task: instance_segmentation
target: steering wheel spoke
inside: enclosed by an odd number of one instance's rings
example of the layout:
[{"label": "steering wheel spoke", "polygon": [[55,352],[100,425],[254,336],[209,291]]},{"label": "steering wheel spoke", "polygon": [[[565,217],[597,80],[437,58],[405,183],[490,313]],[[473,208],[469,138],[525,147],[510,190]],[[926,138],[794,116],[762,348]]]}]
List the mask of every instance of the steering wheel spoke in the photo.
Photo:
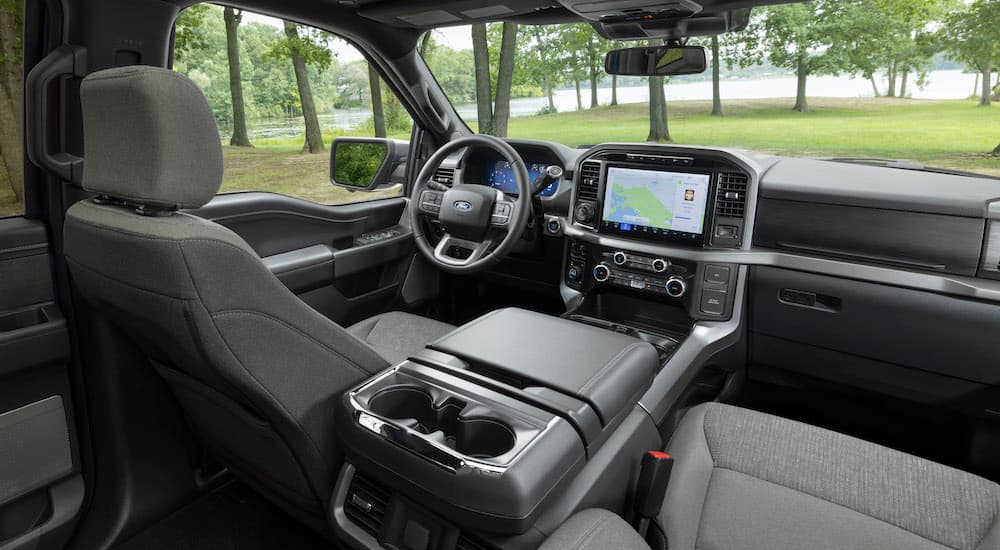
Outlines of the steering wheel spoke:
[{"label": "steering wheel spoke", "polygon": [[[461,267],[472,264],[486,255],[493,243],[492,239],[486,239],[480,242],[470,241],[456,238],[451,235],[446,233],[434,249],[434,258],[439,261],[448,265],[457,267]],[[468,252],[468,255],[460,258],[449,255],[453,249],[456,249]]]},{"label": "steering wheel spoke", "polygon": [[418,208],[420,212],[425,215],[436,219],[439,216],[442,202],[444,196],[444,192],[435,190],[426,189],[421,192]]}]

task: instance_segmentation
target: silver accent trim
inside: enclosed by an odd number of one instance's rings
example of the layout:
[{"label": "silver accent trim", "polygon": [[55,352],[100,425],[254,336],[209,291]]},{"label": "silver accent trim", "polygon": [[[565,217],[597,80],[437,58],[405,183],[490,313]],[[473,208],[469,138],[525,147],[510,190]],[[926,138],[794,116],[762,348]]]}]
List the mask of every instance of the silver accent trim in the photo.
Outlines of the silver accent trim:
[{"label": "silver accent trim", "polygon": [[613,260],[616,265],[621,266],[625,265],[628,261],[628,255],[624,252],[620,251],[616,251],[613,256]]},{"label": "silver accent trim", "polygon": [[[670,262],[662,258],[655,258],[651,263],[652,270],[656,273],[662,273],[666,271],[670,266]],[[663,266],[658,268],[658,265]]]},{"label": "silver accent trim", "polygon": [[990,273],[1000,273],[1000,267],[997,266],[1000,264],[1000,220],[990,220],[987,224],[987,229],[986,242],[979,270]]},{"label": "silver accent trim", "polygon": [[772,266],[851,279],[994,302],[1000,302],[1000,281],[981,279],[952,275],[923,273],[841,261],[824,258],[797,255],[767,250],[716,250],[673,247],[623,239],[611,236],[594,234],[568,224],[563,231],[568,237],[610,248],[627,248],[637,252],[679,258],[693,261]]},{"label": "silver accent trim", "polygon": [[[687,284],[682,277],[672,276],[666,282],[664,286],[668,295],[673,298],[679,298],[683,296],[687,293]],[[670,290],[670,282],[677,282],[681,284],[681,289],[679,293],[672,293]]]},{"label": "silver accent trim", "polygon": [[[434,255],[435,259],[445,264],[458,267],[464,267],[482,258],[486,253],[492,244],[492,240],[486,240],[478,243],[471,241],[456,238],[447,233],[434,249]],[[451,246],[458,246],[458,247],[471,250],[470,254],[467,258],[459,259],[447,255],[447,252]]]}]

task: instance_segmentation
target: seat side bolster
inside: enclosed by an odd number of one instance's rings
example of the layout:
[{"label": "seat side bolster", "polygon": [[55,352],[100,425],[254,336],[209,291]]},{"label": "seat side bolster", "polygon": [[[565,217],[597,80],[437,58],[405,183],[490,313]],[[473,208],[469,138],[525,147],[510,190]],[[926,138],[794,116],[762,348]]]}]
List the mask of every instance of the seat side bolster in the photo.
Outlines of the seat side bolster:
[{"label": "seat side bolster", "polygon": [[993,525],[987,533],[982,541],[976,546],[976,550],[1000,550],[1000,515],[994,521]]},{"label": "seat side bolster", "polygon": [[620,517],[609,511],[601,509],[588,509],[577,513],[569,519],[544,542],[538,550],[650,550],[648,546],[633,528]]},{"label": "seat side bolster", "polygon": [[688,411],[667,446],[667,452],[675,458],[671,478],[660,514],[660,522],[666,534],[671,550],[694,550],[696,546],[703,509],[712,475],[714,464],[705,434],[704,428],[707,405],[699,405]]}]

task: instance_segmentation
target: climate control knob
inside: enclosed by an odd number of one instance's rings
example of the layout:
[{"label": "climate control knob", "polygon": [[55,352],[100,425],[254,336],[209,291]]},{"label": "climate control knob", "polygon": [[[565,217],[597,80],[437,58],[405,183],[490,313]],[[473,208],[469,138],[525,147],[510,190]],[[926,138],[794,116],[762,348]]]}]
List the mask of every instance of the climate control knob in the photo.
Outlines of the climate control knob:
[{"label": "climate control knob", "polygon": [[657,258],[652,261],[651,266],[654,272],[658,273],[662,273],[666,271],[670,264],[667,260],[661,258]]},{"label": "climate control knob", "polygon": [[618,251],[613,254],[613,260],[616,265],[622,266],[626,264],[628,260],[628,256],[624,252]]},{"label": "climate control knob", "polygon": [[687,292],[687,283],[682,278],[674,276],[668,279],[665,285],[665,288],[668,295],[674,298],[680,298]]},{"label": "climate control knob", "polygon": [[605,264],[600,264],[595,266],[593,270],[593,278],[599,282],[604,282],[609,279],[611,274],[609,269]]},{"label": "climate control knob", "polygon": [[589,203],[582,203],[575,208],[575,219],[579,222],[588,223],[592,221],[595,214],[595,210],[593,205]]}]

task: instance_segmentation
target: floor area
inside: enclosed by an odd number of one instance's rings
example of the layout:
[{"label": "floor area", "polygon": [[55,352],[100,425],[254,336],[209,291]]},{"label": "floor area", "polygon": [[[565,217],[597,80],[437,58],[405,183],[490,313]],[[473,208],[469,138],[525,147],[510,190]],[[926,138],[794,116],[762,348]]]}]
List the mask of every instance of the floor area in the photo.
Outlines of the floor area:
[{"label": "floor area", "polygon": [[242,485],[234,482],[194,502],[117,547],[116,550],[271,550],[284,549],[307,550],[331,549],[336,547],[312,531],[298,523],[282,511]]}]

